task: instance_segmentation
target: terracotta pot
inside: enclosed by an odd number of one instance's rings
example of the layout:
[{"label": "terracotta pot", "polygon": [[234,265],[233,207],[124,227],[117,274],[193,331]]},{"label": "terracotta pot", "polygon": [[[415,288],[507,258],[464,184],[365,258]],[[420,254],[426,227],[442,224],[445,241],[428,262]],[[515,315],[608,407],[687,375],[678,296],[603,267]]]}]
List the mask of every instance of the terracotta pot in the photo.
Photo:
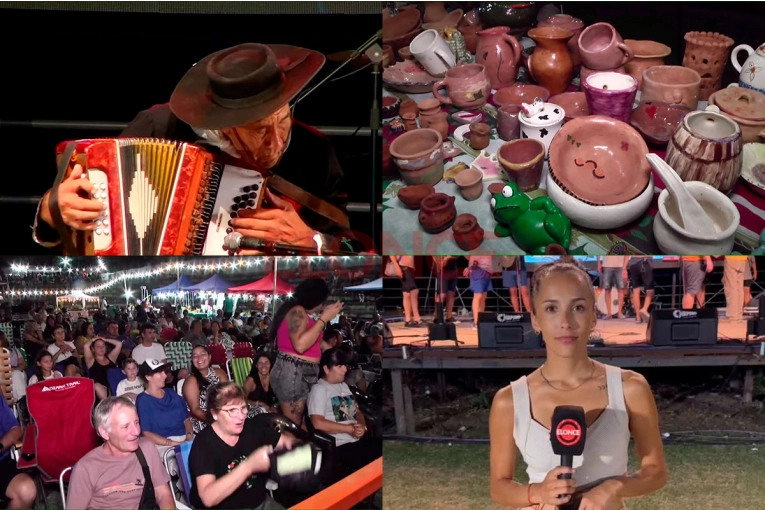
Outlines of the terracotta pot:
[{"label": "terracotta pot", "polygon": [[497,90],[493,96],[492,101],[497,108],[509,105],[514,105],[518,106],[524,103],[532,104],[537,97],[547,102],[551,94],[547,89],[539,85],[527,84],[515,84],[515,85]]},{"label": "terracotta pot", "polygon": [[532,78],[552,94],[559,94],[567,90],[573,74],[573,63],[566,43],[575,35],[570,30],[556,27],[545,27],[531,29],[527,35],[538,44],[525,63]]},{"label": "terracotta pot", "polygon": [[526,192],[535,190],[539,188],[546,152],[545,144],[537,140],[528,138],[526,139],[514,140],[502,145],[497,154],[500,163],[504,169],[510,181],[515,182],[521,191]]},{"label": "terracotta pot", "polygon": [[613,72],[623,74],[627,74],[626,71],[625,66],[618,67],[618,68],[601,71],[597,70],[593,70],[586,67],[583,64],[580,68],[580,91],[584,91],[584,84],[587,78],[593,74],[603,72]]},{"label": "terracotta pot", "polygon": [[415,210],[420,209],[420,205],[423,199],[431,194],[435,193],[435,189],[432,185],[426,184],[420,184],[418,185],[411,185],[403,187],[398,193],[398,198],[408,209]]},{"label": "terracotta pot", "polygon": [[623,41],[634,51],[634,59],[625,65],[626,72],[637,80],[639,88],[642,87],[642,80],[644,71],[650,67],[664,65],[664,59],[671,54],[671,48],[663,44],[654,41],[642,40],[628,40]]},{"label": "terracotta pot", "polygon": [[490,143],[490,139],[491,127],[485,123],[478,122],[470,124],[470,146],[475,150],[481,150],[487,147]]},{"label": "terracotta pot", "polygon": [[686,44],[685,52],[682,65],[695,70],[701,77],[699,100],[706,101],[710,95],[720,89],[722,85],[722,77],[725,70],[734,40],[722,34],[714,32],[687,32],[684,37]]},{"label": "terracotta pot", "polygon": [[466,169],[457,174],[454,180],[456,185],[458,186],[463,197],[467,201],[472,201],[477,199],[483,194],[483,174],[480,170],[472,169]]},{"label": "terracotta pot", "polygon": [[484,231],[479,225],[476,217],[471,214],[460,214],[456,219],[452,228],[455,241],[462,251],[471,251],[477,249],[481,244],[484,238]]},{"label": "terracotta pot", "polygon": [[571,57],[573,65],[576,66],[581,64],[581,59],[578,47],[578,40],[584,28],[584,21],[567,14],[556,14],[546,19],[539,22],[537,27],[556,27],[569,30],[574,34],[572,38],[568,40],[567,44]]},{"label": "terracotta pot", "polygon": [[399,107],[399,115],[403,116],[407,113],[412,113],[416,116],[418,115],[419,111],[417,103],[411,99],[407,99],[402,101]]},{"label": "terracotta pot", "polygon": [[497,131],[498,135],[502,140],[509,141],[518,139],[520,136],[520,122],[518,117],[521,110],[521,107],[517,105],[506,105],[497,109]]},{"label": "terracotta pot", "polygon": [[510,27],[495,27],[478,32],[479,39],[476,51],[476,63],[484,65],[490,80],[492,89],[496,90],[514,84],[517,77],[519,63],[522,55],[522,48],[515,37],[509,35]]},{"label": "terracotta pot", "polygon": [[476,54],[478,43],[479,38],[478,33],[484,29],[481,25],[459,25],[457,28],[463,36],[465,42],[466,50],[472,54]]},{"label": "terracotta pot", "polygon": [[394,51],[390,45],[383,45],[382,49],[383,51],[383,67],[388,67],[386,66],[392,65],[396,63],[396,57]]},{"label": "terracotta pot", "polygon": [[[491,93],[491,84],[484,65],[478,64],[463,64],[448,70],[444,79],[434,84],[433,93],[440,102],[453,105],[461,110],[477,110],[486,104]],[[442,88],[446,89],[447,97],[439,93]]]},{"label": "terracotta pot", "polygon": [[423,17],[423,21],[426,23],[432,23],[437,22],[441,20],[446,17],[448,13],[445,8],[444,2],[425,2],[425,11]]},{"label": "terracotta pot", "polygon": [[402,60],[414,60],[414,57],[411,52],[407,45],[406,47],[399,48],[398,52],[399,58],[400,56]]},{"label": "terracotta pot", "polygon": [[443,139],[437,131],[430,129],[419,129],[402,134],[391,143],[390,149],[394,162],[399,169],[402,178],[406,184],[426,184],[435,185],[443,178]]},{"label": "terracotta pot", "polygon": [[707,111],[695,111],[687,114],[674,133],[668,144],[665,160],[678,174],[685,181],[699,181],[707,183],[727,195],[732,189],[741,172],[743,161],[743,143],[741,130],[737,123],[726,115],[712,111],[718,107],[710,106]]},{"label": "terracotta pot", "polygon": [[392,50],[396,52],[400,49],[408,46],[417,35],[422,31],[421,26],[421,16],[419,10],[415,7],[409,8],[405,7],[400,9],[396,15],[391,16],[389,11],[386,9],[383,14],[383,44],[391,46]]},{"label": "terracotta pot", "polygon": [[401,115],[401,116],[404,121],[404,127],[407,132],[415,130],[419,128],[417,121],[417,118],[415,114],[411,112],[408,112]]},{"label": "terracotta pot", "polygon": [[437,234],[451,227],[457,216],[454,197],[441,193],[435,193],[428,196],[421,201],[420,210],[418,217],[419,222],[425,232],[432,234]]},{"label": "terracotta pot", "polygon": [[449,131],[448,112],[441,112],[434,115],[426,117],[420,117],[420,119],[427,118],[428,128],[438,131],[444,140],[448,139]]},{"label": "terracotta pot", "polygon": [[592,25],[583,30],[578,42],[581,59],[583,65],[593,70],[609,70],[623,66],[634,58],[634,51],[625,44],[619,32],[610,24],[601,22]]},{"label": "terracotta pot", "polygon": [[441,103],[438,99],[434,98],[428,98],[420,101],[417,105],[419,112],[419,116],[431,116],[441,112]]},{"label": "terracotta pot", "polygon": [[448,13],[440,20],[433,22],[426,22],[423,26],[423,30],[432,29],[441,31],[447,28],[456,28],[463,16],[463,9],[457,9]]},{"label": "terracotta pot", "polygon": [[701,79],[698,73],[692,69],[681,66],[655,66],[646,70],[643,74],[643,80],[641,90],[641,101],[648,101],[661,102],[669,104],[682,104],[695,111],[698,105]]},{"label": "terracotta pot", "polygon": [[619,73],[602,72],[591,75],[585,80],[584,89],[589,111],[593,115],[603,115],[628,123],[631,115],[638,88],[637,81],[631,76]]},{"label": "terracotta pot", "polygon": [[395,117],[399,115],[399,110],[401,102],[398,98],[391,96],[385,96],[382,100],[382,106],[383,118],[387,119]]}]

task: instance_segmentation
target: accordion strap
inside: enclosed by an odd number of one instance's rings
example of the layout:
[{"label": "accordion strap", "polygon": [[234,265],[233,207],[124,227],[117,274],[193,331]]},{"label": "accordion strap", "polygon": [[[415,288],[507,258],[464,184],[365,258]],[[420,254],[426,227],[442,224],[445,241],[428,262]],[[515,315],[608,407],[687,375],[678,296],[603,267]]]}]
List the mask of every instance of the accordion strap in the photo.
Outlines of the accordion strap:
[{"label": "accordion strap", "polygon": [[52,219],[64,246],[64,253],[72,255],[77,253],[71,237],[71,233],[64,223],[58,199],[58,188],[66,176],[66,171],[76,147],[76,142],[70,142],[67,146],[59,161],[57,176],[49,196],[48,204]]},{"label": "accordion strap", "polygon": [[302,206],[307,208],[319,215],[346,229],[350,228],[349,220],[346,214],[337,207],[309,193],[279,176],[273,174],[267,178],[266,186],[293,200]]}]

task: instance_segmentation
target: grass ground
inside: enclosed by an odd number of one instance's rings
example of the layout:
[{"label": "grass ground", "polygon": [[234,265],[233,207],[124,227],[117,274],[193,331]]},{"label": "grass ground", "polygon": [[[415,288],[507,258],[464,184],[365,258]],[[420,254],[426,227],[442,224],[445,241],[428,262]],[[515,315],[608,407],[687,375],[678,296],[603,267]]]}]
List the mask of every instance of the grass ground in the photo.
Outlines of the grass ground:
[{"label": "grass ground", "polygon": [[[457,445],[393,442],[388,441],[384,447],[384,509],[406,510],[410,509],[479,510],[500,509],[490,499],[488,487],[489,476],[488,445]],[[668,484],[660,492],[638,499],[626,501],[628,510],[718,510],[722,508],[760,509],[765,498],[765,448],[760,449],[744,446],[666,446],[665,451],[670,476]],[[519,481],[526,482],[525,465],[519,460],[515,474]],[[631,451],[630,471],[636,470],[635,456]]]}]

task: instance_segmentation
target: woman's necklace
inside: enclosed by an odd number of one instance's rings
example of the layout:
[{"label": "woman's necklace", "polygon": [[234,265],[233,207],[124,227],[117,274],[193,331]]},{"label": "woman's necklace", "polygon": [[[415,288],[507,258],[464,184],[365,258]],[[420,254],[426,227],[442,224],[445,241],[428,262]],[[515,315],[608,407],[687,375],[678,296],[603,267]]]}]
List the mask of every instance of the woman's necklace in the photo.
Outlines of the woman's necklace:
[{"label": "woman's necklace", "polygon": [[557,388],[551,384],[549,380],[545,376],[543,372],[543,365],[540,369],[540,374],[543,379],[547,384],[549,386],[554,389],[558,391],[573,391],[579,388],[584,384],[590,380],[591,380],[595,372],[596,366],[593,360],[590,360],[592,365],[592,369],[591,373],[588,378],[574,388],[566,389]]}]

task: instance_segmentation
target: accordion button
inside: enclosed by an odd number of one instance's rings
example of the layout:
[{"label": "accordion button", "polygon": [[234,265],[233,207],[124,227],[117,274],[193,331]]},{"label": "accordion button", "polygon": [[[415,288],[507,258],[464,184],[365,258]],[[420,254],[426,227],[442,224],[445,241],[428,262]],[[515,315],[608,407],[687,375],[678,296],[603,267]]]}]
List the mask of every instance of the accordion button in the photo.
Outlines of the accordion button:
[{"label": "accordion button", "polygon": [[101,183],[100,185],[100,189],[102,190],[106,190],[107,186],[105,183]]},{"label": "accordion button", "polygon": [[107,198],[107,194],[106,192],[102,192],[100,195],[100,196],[102,199],[106,199]]},{"label": "accordion button", "polygon": [[96,223],[96,225],[100,227],[101,225],[102,227],[102,221],[99,219],[97,219],[95,223]]},{"label": "accordion button", "polygon": [[98,228],[95,231],[96,235],[101,235],[103,233],[102,229]]},{"label": "accordion button", "polygon": [[108,227],[109,223],[108,220],[104,220],[103,222],[103,226],[106,227]]}]

